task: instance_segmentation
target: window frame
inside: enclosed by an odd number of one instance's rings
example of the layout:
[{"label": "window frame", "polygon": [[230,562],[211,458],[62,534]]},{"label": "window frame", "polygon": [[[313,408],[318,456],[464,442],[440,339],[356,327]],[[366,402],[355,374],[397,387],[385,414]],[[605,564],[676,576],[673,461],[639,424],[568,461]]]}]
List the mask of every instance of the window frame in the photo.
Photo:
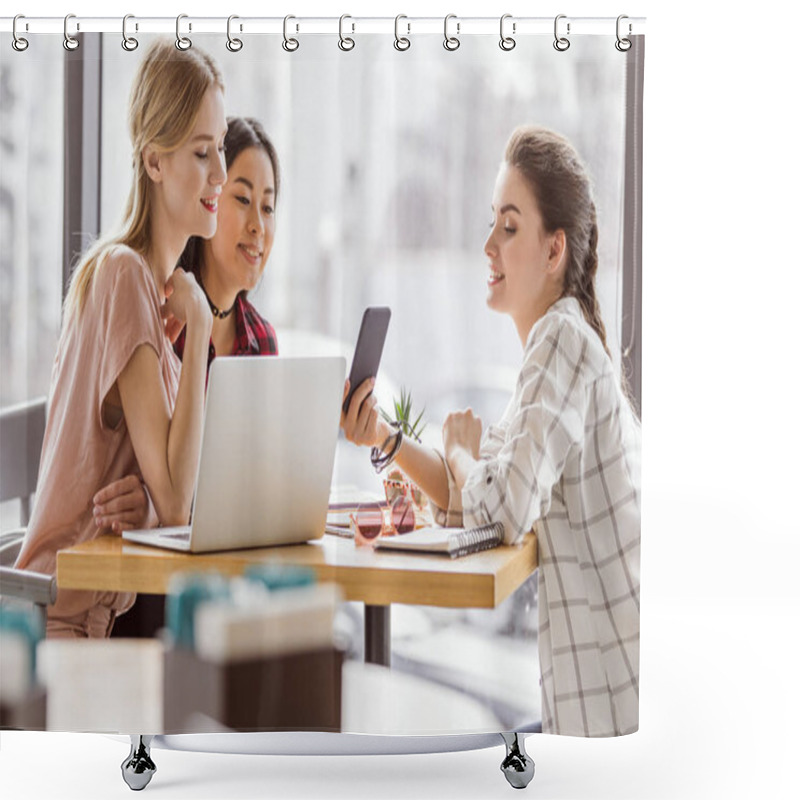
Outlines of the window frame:
[{"label": "window frame", "polygon": [[629,394],[640,417],[642,409],[642,185],[643,149],[642,145],[643,129],[643,79],[645,44],[643,34],[630,37],[632,44],[626,55],[628,59],[626,74],[625,104],[625,166],[623,199],[624,207],[622,227],[623,255],[623,274],[620,348],[622,373],[626,377]]},{"label": "window frame", "polygon": [[102,33],[80,35],[80,45],[75,51],[65,52],[64,117],[64,203],[62,267],[62,298],[66,296],[71,272],[83,252],[100,233],[101,144],[102,106]]}]

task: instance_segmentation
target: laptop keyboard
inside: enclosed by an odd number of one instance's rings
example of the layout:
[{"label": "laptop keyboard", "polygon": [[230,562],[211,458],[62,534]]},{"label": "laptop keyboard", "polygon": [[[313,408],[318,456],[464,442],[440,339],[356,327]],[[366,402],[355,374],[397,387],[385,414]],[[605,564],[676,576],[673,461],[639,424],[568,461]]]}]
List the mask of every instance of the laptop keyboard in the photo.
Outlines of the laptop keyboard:
[{"label": "laptop keyboard", "polygon": [[155,529],[154,532],[159,538],[164,538],[184,541],[188,541],[190,538],[190,531],[186,530],[164,528],[166,529]]}]

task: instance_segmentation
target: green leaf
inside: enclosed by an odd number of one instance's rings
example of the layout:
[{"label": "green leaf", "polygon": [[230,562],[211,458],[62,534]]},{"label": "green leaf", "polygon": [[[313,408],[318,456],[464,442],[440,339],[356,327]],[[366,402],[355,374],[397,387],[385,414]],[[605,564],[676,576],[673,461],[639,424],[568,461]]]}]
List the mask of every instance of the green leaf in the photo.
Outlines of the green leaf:
[{"label": "green leaf", "polygon": [[413,402],[411,392],[404,387],[401,387],[399,398],[393,398],[394,410],[394,419],[385,411],[381,408],[381,414],[387,422],[396,422],[400,424],[404,434],[412,437],[418,441],[420,440],[420,435],[426,426],[420,425],[425,409],[424,407],[412,424],[412,412]]}]

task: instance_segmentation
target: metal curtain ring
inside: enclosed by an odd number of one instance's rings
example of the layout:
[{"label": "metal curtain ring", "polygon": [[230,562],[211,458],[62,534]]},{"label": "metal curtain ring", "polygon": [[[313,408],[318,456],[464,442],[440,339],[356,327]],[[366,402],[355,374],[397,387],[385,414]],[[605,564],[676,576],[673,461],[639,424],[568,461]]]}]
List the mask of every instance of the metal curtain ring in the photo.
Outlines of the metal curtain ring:
[{"label": "metal curtain ring", "polygon": [[299,42],[298,39],[288,37],[287,33],[289,20],[293,20],[297,18],[291,15],[287,15],[284,19],[283,28],[283,39],[282,46],[285,51],[289,52],[293,52],[297,50],[299,46]]},{"label": "metal curtain ring", "polygon": [[232,38],[231,33],[231,21],[240,18],[236,15],[232,15],[228,17],[227,26],[227,38],[226,47],[231,52],[237,52],[241,50],[243,46],[242,40],[238,38]]},{"label": "metal curtain ring", "polygon": [[[349,51],[353,49],[355,45],[355,42],[353,38],[343,36],[343,24],[345,19],[352,19],[351,15],[345,14],[339,18],[339,39],[338,46],[343,51]],[[352,32],[355,33],[355,24],[351,22],[352,26]]]},{"label": "metal curtain ring", "polygon": [[[502,50],[507,51],[513,50],[516,45],[515,39],[504,35],[504,28],[505,20],[513,18],[511,14],[503,14],[500,20],[500,39],[499,46]],[[512,23],[512,33],[516,33],[516,27],[515,23]]]},{"label": "metal curtain ring", "polygon": [[[175,45],[178,50],[185,51],[192,47],[192,41],[187,37],[182,36],[180,32],[180,24],[182,19],[188,18],[188,14],[179,14],[176,19],[176,40]],[[189,29],[191,32],[191,23]]]},{"label": "metal curtain ring", "polygon": [[[555,17],[554,26],[554,35],[555,39],[553,45],[556,50],[560,52],[563,52],[569,49],[570,45],[570,40],[565,37],[559,36],[559,30],[558,32],[559,22],[562,19],[566,19],[566,15],[560,14]],[[570,32],[570,23],[567,22],[566,30],[567,36]]]},{"label": "metal curtain ring", "polygon": [[[620,52],[626,52],[631,49],[632,43],[630,38],[620,36],[620,25],[621,21],[629,18],[625,15],[621,15],[617,18],[616,25],[616,37],[615,48]],[[629,35],[631,31],[631,26],[629,22],[628,29]]]},{"label": "metal curtain ring", "polygon": [[[406,15],[402,14],[395,17],[395,36],[394,47],[399,51],[405,51],[409,49],[411,45],[411,42],[409,38],[399,36],[399,21],[402,19],[407,19]],[[408,34],[410,34],[410,23],[407,22]]]},{"label": "metal curtain ring", "polygon": [[[456,14],[449,14],[445,17],[444,24],[444,36],[443,47],[449,51],[456,51],[460,46],[460,39],[455,36],[449,36],[448,31],[448,27],[450,19],[457,19]],[[460,23],[456,22],[456,34],[460,33]]]},{"label": "metal curtain ring", "polygon": [[[127,21],[134,18],[133,14],[128,14],[123,17],[122,30],[122,40],[121,45],[123,49],[129,52],[137,49],[139,44],[138,40],[135,38],[127,35]],[[138,24],[136,28],[138,31]]]},{"label": "metal curtain ring", "polygon": [[79,46],[80,42],[69,34],[68,27],[69,20],[75,18],[76,14],[66,14],[64,21],[64,38],[63,45],[64,49],[70,52],[76,50]]},{"label": "metal curtain ring", "polygon": [[14,17],[13,22],[12,33],[13,35],[12,46],[17,52],[21,52],[27,49],[30,44],[26,38],[19,36],[17,29],[18,20],[25,19],[24,15],[19,14]]}]

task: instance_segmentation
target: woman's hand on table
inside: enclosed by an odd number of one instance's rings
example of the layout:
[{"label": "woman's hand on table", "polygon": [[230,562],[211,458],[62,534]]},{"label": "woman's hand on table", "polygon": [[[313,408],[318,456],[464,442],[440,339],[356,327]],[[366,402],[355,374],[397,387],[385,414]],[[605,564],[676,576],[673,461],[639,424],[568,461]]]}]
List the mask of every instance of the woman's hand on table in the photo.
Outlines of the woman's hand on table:
[{"label": "woman's hand on table", "polygon": [[95,523],[98,528],[109,527],[116,533],[120,533],[124,530],[145,528],[149,514],[149,498],[140,478],[136,475],[128,475],[108,485],[96,493],[93,499],[94,507],[93,512]]}]

